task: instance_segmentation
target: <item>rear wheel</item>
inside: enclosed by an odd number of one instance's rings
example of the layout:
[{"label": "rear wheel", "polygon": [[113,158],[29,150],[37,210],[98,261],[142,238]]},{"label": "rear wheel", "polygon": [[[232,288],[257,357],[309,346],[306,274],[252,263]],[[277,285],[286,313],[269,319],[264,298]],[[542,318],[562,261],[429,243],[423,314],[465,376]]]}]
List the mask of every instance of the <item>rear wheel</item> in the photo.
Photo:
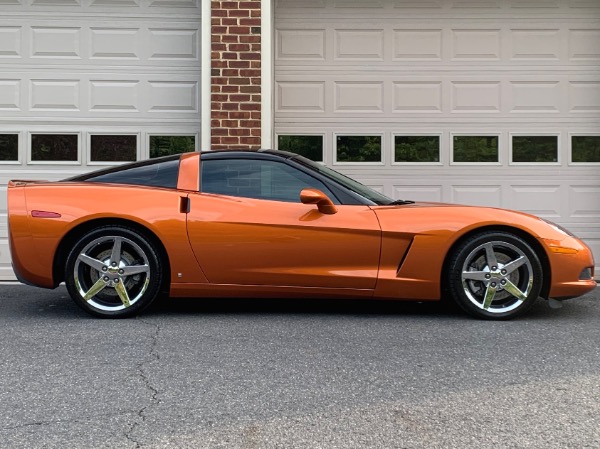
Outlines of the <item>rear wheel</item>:
[{"label": "rear wheel", "polygon": [[510,319],[528,310],[539,296],[543,283],[543,273],[540,261],[535,252],[524,240],[515,235],[503,232],[484,232],[471,237],[456,248],[450,260],[447,280],[451,295],[455,302],[468,313],[477,317],[487,319]]},{"label": "rear wheel", "polygon": [[137,314],[152,303],[158,294],[162,281],[161,262],[156,249],[150,240],[135,230],[121,226],[105,226],[97,229],[81,237],[74,245],[67,259],[65,281],[68,290],[75,303],[90,314],[102,317],[125,317]]}]

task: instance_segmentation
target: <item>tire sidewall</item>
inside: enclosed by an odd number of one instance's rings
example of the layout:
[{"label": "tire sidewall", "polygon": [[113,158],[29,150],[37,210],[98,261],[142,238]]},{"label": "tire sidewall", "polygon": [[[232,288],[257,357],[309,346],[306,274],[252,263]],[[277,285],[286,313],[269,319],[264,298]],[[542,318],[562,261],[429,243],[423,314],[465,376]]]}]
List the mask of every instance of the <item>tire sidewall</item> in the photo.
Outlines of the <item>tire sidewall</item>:
[{"label": "tire sidewall", "polygon": [[[67,258],[65,276],[65,282],[68,292],[75,303],[85,311],[93,316],[105,318],[122,318],[136,315],[145,309],[156,299],[163,281],[162,277],[161,262],[158,251],[148,237],[136,230],[123,226],[113,225],[115,226],[104,226],[91,231],[80,237],[73,246]],[[96,239],[109,236],[122,237],[132,240],[139,246],[147,257],[150,269],[150,282],[142,297],[129,307],[123,310],[111,311],[102,310],[95,307],[83,298],[75,285],[74,272],[76,262],[84,247]]]}]

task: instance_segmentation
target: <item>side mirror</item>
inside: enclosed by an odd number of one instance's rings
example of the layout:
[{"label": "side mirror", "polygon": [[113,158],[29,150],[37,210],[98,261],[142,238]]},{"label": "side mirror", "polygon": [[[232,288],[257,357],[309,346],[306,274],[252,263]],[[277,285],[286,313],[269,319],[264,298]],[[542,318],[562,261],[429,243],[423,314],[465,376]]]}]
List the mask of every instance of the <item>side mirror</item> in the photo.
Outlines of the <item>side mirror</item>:
[{"label": "side mirror", "polygon": [[321,191],[317,189],[311,188],[306,188],[301,191],[300,196],[301,202],[304,204],[316,204],[320,213],[324,214],[333,214],[337,213],[337,209],[329,197]]}]

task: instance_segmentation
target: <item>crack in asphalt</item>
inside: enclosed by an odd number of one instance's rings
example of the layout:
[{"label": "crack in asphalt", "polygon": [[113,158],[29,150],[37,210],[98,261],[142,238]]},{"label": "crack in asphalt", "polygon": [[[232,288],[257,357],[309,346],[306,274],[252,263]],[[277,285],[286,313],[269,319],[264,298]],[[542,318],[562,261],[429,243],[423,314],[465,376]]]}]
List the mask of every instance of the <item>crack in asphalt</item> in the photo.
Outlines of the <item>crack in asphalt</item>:
[{"label": "crack in asphalt", "polygon": [[153,386],[149,378],[145,369],[145,365],[160,360],[160,356],[156,349],[161,328],[158,324],[152,323],[137,317],[138,321],[146,325],[153,327],[154,331],[150,337],[151,341],[150,349],[148,353],[149,357],[137,364],[136,368],[138,375],[145,387],[150,392],[150,403],[136,411],[135,415],[139,418],[132,423],[128,431],[124,433],[125,438],[133,443],[136,449],[138,449],[142,447],[140,442],[136,440],[133,435],[138,426],[146,420],[146,411],[150,408],[159,404],[161,400],[158,398],[159,390]]},{"label": "crack in asphalt", "polygon": [[[138,409],[124,411],[119,413],[113,414],[110,416],[123,416],[132,415],[137,417],[124,434],[125,438],[129,441],[134,444],[136,449],[141,448],[141,443],[134,438],[133,433],[146,419],[146,411],[160,403],[159,395],[159,391],[150,381],[146,368],[147,364],[160,360],[160,355],[157,351],[158,340],[161,328],[158,324],[152,323],[138,318],[138,321],[155,329],[150,336],[151,342],[147,357],[143,360],[136,364],[136,371],[145,388],[149,393],[150,403]],[[82,423],[101,416],[107,418],[106,414],[95,416],[89,416],[78,420],[65,419],[29,422],[7,427],[0,427],[0,432],[9,431],[23,428],[48,426],[65,423]]]},{"label": "crack in asphalt", "polygon": [[65,423],[85,423],[91,420],[99,418],[113,417],[117,417],[131,415],[137,415],[139,410],[126,410],[121,412],[113,414],[102,414],[86,416],[80,419],[60,419],[56,420],[36,421],[19,424],[12,426],[4,427],[0,427],[0,432],[15,430],[23,428],[38,426],[46,426]]}]

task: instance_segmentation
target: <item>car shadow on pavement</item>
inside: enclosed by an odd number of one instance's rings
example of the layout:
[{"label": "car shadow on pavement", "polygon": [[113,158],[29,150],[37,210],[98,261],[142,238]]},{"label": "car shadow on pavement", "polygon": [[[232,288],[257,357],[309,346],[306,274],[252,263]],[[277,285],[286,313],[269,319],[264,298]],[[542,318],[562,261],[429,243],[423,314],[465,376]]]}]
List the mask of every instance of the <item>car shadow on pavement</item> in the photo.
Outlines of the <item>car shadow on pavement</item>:
[{"label": "car shadow on pavement", "polygon": [[[439,301],[423,302],[409,301],[354,299],[266,298],[173,298],[163,297],[156,301],[144,314],[151,316],[221,314],[237,314],[241,315],[262,314],[322,315],[342,316],[346,315],[363,316],[385,316],[394,315],[428,319],[437,317],[461,320],[476,320],[461,310],[450,298],[446,297]],[[571,319],[578,321],[588,319],[590,314],[597,308],[596,304],[600,296],[600,288],[583,296],[563,302],[563,306],[558,309],[551,308],[548,301],[541,298],[524,314],[515,320],[528,320]]]},{"label": "car shadow on pavement", "polygon": [[[175,298],[161,297],[151,307],[143,312],[141,316],[154,317],[207,315],[304,315],[359,316],[405,316],[428,319],[437,317],[446,319],[473,320],[449,300],[429,302],[342,299],[264,298]],[[0,293],[0,306],[2,317],[7,318],[12,315],[21,317],[30,316],[74,319],[89,318],[94,319],[78,308],[69,297],[63,285],[53,291],[17,285],[3,289]],[[542,319],[585,319],[590,312],[590,307],[594,309],[600,292],[594,292],[566,303],[561,310],[552,310],[546,301],[538,300],[534,307],[519,319],[535,320]]]},{"label": "car shadow on pavement", "polygon": [[154,314],[174,313],[191,314],[251,314],[255,313],[264,314],[350,314],[382,314],[386,315],[395,314],[422,314],[426,315],[437,314],[461,314],[461,312],[449,305],[433,302],[384,301],[345,299],[319,299],[297,298],[183,298],[161,298],[148,312]]},{"label": "car shadow on pavement", "polygon": [[[388,316],[392,315],[428,318],[438,317],[447,319],[468,320],[474,320],[448,300],[429,302],[343,299],[265,298],[161,298],[143,314],[149,316],[188,315],[207,315],[211,314],[226,315],[232,314],[237,315],[320,315],[343,316]],[[547,318],[555,312],[549,308],[545,301],[540,300],[524,317],[531,318]]]}]

